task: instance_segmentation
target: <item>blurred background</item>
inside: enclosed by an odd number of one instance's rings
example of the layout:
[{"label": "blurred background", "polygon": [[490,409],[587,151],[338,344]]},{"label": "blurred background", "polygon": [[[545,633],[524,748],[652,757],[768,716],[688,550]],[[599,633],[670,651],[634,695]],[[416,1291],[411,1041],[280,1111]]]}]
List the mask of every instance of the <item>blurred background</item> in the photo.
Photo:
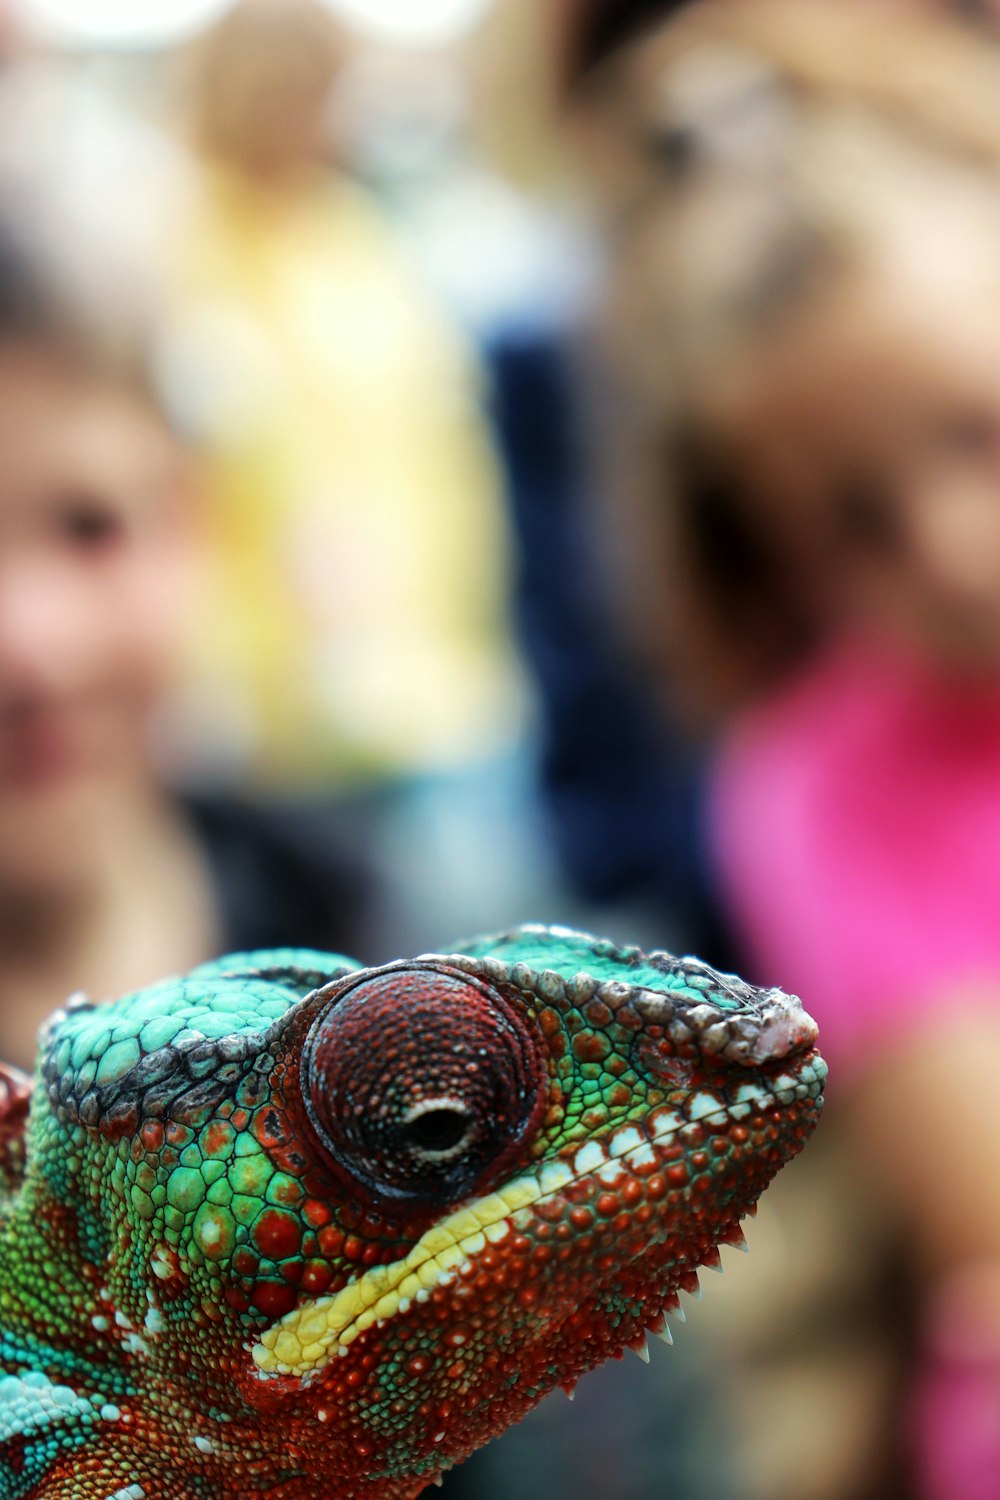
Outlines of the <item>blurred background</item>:
[{"label": "blurred background", "polygon": [[0,0],[0,1056],[30,1067],[39,1020],[72,989],[108,998],[226,950],[288,943],[344,950],[378,963],[526,920],[556,921],[683,952],[799,993],[819,1023],[834,1082],[820,1139],[765,1198],[750,1247],[666,1351],[587,1377],[571,1410],[560,1395],[444,1482],[447,1495],[483,1500],[1000,1500],[1000,812],[1000,6],[890,0]]}]

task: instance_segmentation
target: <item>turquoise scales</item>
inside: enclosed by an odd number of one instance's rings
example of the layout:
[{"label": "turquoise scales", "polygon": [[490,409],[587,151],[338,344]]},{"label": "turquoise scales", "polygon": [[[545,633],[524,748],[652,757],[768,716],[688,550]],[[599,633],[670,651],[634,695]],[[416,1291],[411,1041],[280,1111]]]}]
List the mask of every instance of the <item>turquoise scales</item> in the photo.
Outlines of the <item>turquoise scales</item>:
[{"label": "turquoise scales", "polygon": [[34,1091],[10,1073],[0,1094],[0,1441],[0,1500],[185,1500],[219,1496],[406,1500],[539,1401],[627,1344],[639,1349],[725,1244],[742,1241],[739,1224],[777,1169],[803,1145],[818,1118],[825,1068],[814,1050],[815,1027],[795,1000],[661,953],[645,954],[558,929],[530,927],[461,945],[460,951],[367,969],[340,956],[288,951],[232,957],[104,1007],[76,1003],[49,1023]]}]

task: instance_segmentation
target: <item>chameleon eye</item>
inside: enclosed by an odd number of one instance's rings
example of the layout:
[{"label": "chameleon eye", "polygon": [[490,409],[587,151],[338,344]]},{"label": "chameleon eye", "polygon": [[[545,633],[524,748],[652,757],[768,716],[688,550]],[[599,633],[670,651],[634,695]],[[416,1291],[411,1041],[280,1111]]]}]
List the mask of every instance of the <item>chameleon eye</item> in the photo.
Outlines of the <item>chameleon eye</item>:
[{"label": "chameleon eye", "polygon": [[447,1099],[427,1099],[413,1108],[403,1123],[404,1134],[414,1154],[429,1160],[443,1160],[459,1153],[474,1140],[476,1127],[475,1119],[463,1101]]},{"label": "chameleon eye", "polygon": [[499,990],[437,964],[394,969],[360,981],[335,995],[313,1024],[303,1048],[303,1095],[319,1139],[338,1165],[359,1183],[381,1196],[436,1206],[458,1200],[500,1170],[539,1119],[545,1101],[545,1075],[539,1040],[522,1011]]}]

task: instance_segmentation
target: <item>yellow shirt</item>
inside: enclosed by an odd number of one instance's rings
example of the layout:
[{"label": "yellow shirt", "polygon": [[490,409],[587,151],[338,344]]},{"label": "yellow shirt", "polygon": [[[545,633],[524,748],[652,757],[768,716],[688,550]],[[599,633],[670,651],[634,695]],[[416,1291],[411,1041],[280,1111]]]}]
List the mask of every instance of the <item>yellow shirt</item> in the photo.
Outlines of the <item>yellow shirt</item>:
[{"label": "yellow shirt", "polygon": [[256,770],[276,778],[366,769],[407,770],[468,758],[509,739],[519,694],[501,623],[506,561],[497,467],[477,401],[477,377],[470,354],[427,299],[365,193],[342,180],[326,179],[279,198],[211,168],[179,234],[178,380],[201,441],[203,479],[214,561],[212,584],[196,637],[196,675],[208,721]]}]

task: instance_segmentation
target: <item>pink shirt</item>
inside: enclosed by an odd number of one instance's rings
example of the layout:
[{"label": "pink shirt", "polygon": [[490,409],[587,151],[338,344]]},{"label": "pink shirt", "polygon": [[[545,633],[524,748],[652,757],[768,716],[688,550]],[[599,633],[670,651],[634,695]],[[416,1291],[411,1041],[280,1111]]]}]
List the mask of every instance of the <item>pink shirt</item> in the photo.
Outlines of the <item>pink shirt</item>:
[{"label": "pink shirt", "polygon": [[748,977],[798,993],[821,1027],[820,1045],[833,1062],[860,1064],[863,1054],[900,1027],[930,1022],[932,1005],[963,987],[995,986],[1000,1007],[1000,686],[961,690],[886,650],[850,641],[829,651],[792,682],[737,722],[719,755],[710,808],[710,841],[724,896],[758,969]]}]

